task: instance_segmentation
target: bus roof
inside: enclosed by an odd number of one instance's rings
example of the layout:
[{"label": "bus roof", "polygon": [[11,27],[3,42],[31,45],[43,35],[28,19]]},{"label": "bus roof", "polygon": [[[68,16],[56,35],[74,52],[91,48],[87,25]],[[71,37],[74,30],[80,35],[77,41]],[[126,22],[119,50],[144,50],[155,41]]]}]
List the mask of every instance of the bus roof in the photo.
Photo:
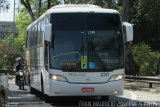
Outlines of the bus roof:
[{"label": "bus roof", "polygon": [[29,25],[27,29],[28,29],[33,25],[43,18],[45,15],[53,13],[114,13],[112,14],[116,13],[119,14],[119,12],[117,10],[111,9],[102,8],[98,6],[89,4],[61,4],[63,5],[58,5],[54,6],[46,11],[46,12],[37,19],[31,24]]},{"label": "bus roof", "polygon": [[98,12],[103,13],[118,13],[118,11],[111,9],[107,9],[99,7],[99,6],[87,4],[65,4],[61,5],[58,5],[53,7],[46,12],[49,13],[63,13],[68,12],[66,13],[71,12],[75,12],[73,13],[78,12],[83,12],[81,13],[86,12],[95,12],[96,14],[96,12],[100,13]]}]

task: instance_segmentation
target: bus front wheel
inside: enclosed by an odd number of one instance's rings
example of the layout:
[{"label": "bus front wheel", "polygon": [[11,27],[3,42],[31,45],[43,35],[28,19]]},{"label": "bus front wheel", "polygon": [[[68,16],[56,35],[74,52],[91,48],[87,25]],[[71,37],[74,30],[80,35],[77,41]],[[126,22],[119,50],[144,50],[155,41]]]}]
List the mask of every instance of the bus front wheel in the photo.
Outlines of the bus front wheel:
[{"label": "bus front wheel", "polygon": [[35,89],[33,89],[29,84],[29,90],[31,94],[35,94],[36,93]]},{"label": "bus front wheel", "polygon": [[109,101],[109,96],[101,96],[101,101]]}]

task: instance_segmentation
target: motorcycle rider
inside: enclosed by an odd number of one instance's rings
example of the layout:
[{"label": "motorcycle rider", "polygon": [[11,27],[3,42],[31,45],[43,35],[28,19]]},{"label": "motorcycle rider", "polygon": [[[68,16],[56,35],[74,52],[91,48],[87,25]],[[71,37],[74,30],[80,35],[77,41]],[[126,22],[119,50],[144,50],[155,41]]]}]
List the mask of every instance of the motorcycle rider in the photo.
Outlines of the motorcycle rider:
[{"label": "motorcycle rider", "polygon": [[[18,78],[17,72],[20,70],[24,70],[24,65],[23,65],[21,57],[19,57],[16,59],[17,63],[14,70],[16,71],[15,83],[18,85],[17,83],[18,83],[19,76]],[[24,77],[25,77],[25,76],[24,75]]]}]

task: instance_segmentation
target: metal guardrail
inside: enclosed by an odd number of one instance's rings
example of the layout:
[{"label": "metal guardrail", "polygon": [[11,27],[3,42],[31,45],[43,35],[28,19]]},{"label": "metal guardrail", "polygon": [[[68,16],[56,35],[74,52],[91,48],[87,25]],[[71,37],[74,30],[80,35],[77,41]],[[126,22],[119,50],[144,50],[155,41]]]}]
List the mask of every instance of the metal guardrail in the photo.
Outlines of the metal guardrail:
[{"label": "metal guardrail", "polygon": [[5,69],[0,69],[0,73],[7,73],[11,75],[15,75],[15,73],[13,69],[9,69],[3,70]]},{"label": "metal guardrail", "polygon": [[160,77],[158,76],[134,76],[126,75],[125,78],[126,81],[139,82],[149,83],[149,88],[152,88],[152,84],[160,84]]}]

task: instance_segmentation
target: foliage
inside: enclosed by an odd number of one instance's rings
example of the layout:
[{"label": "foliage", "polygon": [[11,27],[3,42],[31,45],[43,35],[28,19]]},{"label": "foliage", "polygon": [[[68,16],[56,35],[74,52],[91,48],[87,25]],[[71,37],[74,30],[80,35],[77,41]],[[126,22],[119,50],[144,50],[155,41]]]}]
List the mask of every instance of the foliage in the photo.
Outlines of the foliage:
[{"label": "foliage", "polygon": [[16,24],[17,28],[21,31],[26,29],[31,22],[31,18],[30,17],[28,13],[27,15],[27,12],[25,8],[21,8],[20,12],[16,15]]},{"label": "foliage", "polygon": [[39,17],[41,15],[49,8],[55,5],[59,4],[59,0],[20,0],[21,3],[25,8],[28,12],[28,13],[30,16],[32,21],[33,21]]},{"label": "foliage", "polygon": [[0,63],[0,69],[8,69],[13,67],[14,61],[14,57],[13,48],[12,48],[8,45],[9,44],[4,41],[2,39],[0,42],[0,53],[1,51],[0,56],[0,60],[1,58]]},{"label": "foliage", "polygon": [[19,33],[19,36],[15,37],[14,40],[14,50],[12,46],[11,48],[12,39],[12,37],[13,36],[9,35],[6,40],[1,40],[0,43],[0,60],[1,58],[0,63],[0,69],[10,69],[14,68],[15,60],[18,56],[24,57],[24,51],[25,47],[24,49],[25,43],[25,31],[23,31]]},{"label": "foliage", "polygon": [[[47,6],[48,5],[48,0],[42,0],[41,7],[40,8],[38,3],[37,0],[31,2],[32,3],[31,5],[32,5],[33,12],[36,19],[41,15],[47,11],[48,7]],[[59,1],[58,0],[51,0],[51,4],[50,5],[51,7],[59,4]],[[41,9],[39,10],[39,8]],[[39,1],[39,0],[38,0]]]},{"label": "foliage", "polygon": [[30,1],[33,1],[31,0],[20,0],[20,3],[25,7],[28,12],[28,13],[30,16],[33,22],[35,19],[35,15],[34,17],[33,11],[31,7]]},{"label": "foliage", "polygon": [[26,31],[24,30],[25,31],[21,31],[18,36],[19,37],[16,37],[14,41],[15,41],[14,46],[15,46],[14,50],[15,48],[16,53],[24,57],[25,53],[24,55],[25,47],[25,38],[26,40],[25,36],[26,38],[25,34],[26,36]]},{"label": "foliage", "polygon": [[160,50],[160,41],[159,43],[160,37],[160,10],[160,0],[134,0],[133,5],[133,7],[131,9],[131,16],[130,21],[134,24],[135,34],[135,41],[138,42],[145,41],[143,42],[149,43],[151,47],[157,50]]},{"label": "foliage", "polygon": [[0,13],[3,12],[8,12],[9,7],[10,9],[10,4],[8,0],[0,0]]},{"label": "foliage", "polygon": [[23,7],[20,12],[17,14],[16,19],[17,26],[19,30],[19,34],[18,35],[14,37],[14,51],[13,48],[11,46],[13,40],[11,39],[13,39],[11,34],[9,34],[7,38],[5,39],[7,40],[4,40],[0,41],[0,48],[1,52],[0,57],[1,61],[0,59],[0,69],[12,69],[14,66],[16,57],[20,56],[24,57],[25,43],[25,38],[27,26],[31,23],[31,19],[29,15],[25,13],[27,13],[27,12]]},{"label": "foliage", "polygon": [[28,13],[27,15],[27,10],[25,8],[21,8],[20,12],[16,15],[16,23],[19,30],[19,33],[17,37],[16,36],[14,40],[15,42],[14,43],[15,51],[22,56],[24,56],[25,44],[26,34],[26,30],[29,25],[32,21],[30,16],[29,15]]},{"label": "foliage", "polygon": [[142,75],[153,75],[153,73],[158,73],[159,71],[159,67],[160,53],[156,51],[151,50],[151,47],[148,45],[144,43],[140,43],[135,45],[132,47],[133,56],[136,63],[137,65],[138,63],[139,69],[139,74]]}]

